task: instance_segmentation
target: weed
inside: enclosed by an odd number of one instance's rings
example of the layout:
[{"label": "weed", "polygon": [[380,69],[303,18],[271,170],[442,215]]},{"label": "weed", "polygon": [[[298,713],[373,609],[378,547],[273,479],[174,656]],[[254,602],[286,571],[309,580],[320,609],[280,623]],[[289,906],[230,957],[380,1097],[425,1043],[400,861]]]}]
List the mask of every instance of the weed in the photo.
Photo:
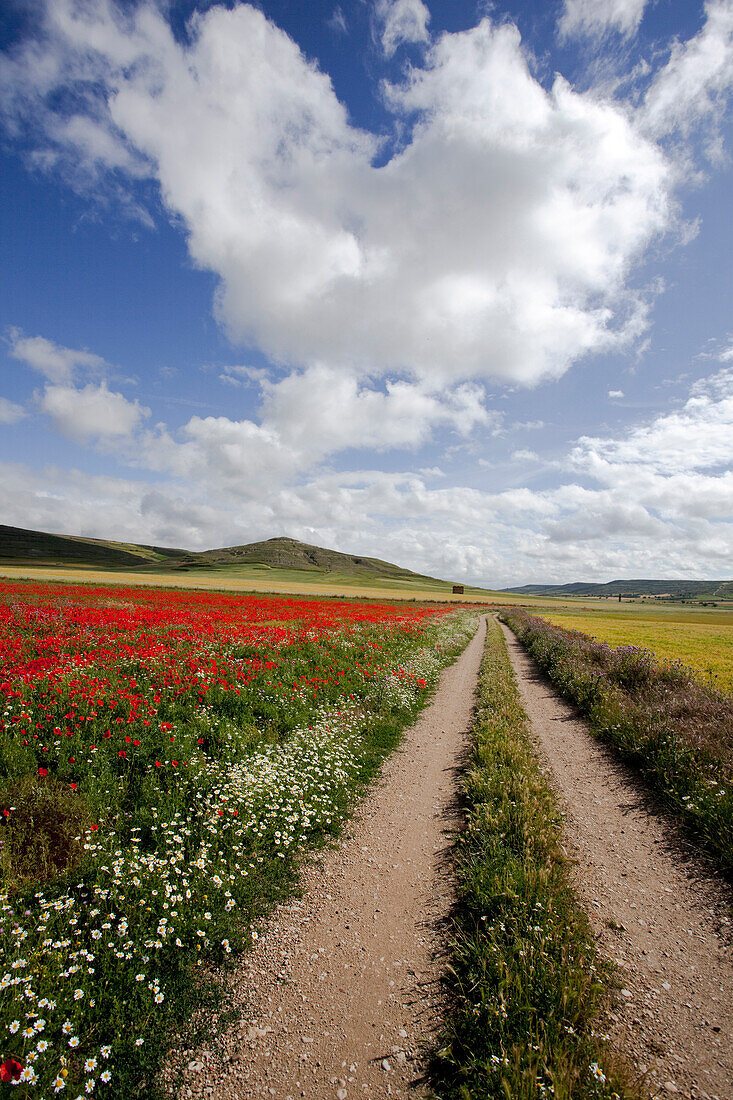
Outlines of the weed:
[{"label": "weed", "polygon": [[84,853],[83,834],[90,821],[82,797],[78,792],[49,775],[30,774],[7,784],[0,791],[0,818],[5,826],[0,837],[0,869],[3,891],[13,895],[24,885],[42,882],[61,873],[72,870],[82,859]]},{"label": "weed", "polygon": [[712,852],[728,874],[733,873],[733,698],[704,684],[680,662],[661,662],[650,651],[631,646],[614,648],[576,631],[568,631],[521,611],[505,612],[502,617],[559,690],[588,718],[595,733],[614,746],[627,761],[636,766],[654,789],[661,793],[695,836]]},{"label": "weed", "polygon": [[529,742],[527,726],[499,627],[490,621],[473,730],[473,754],[464,785],[466,826],[458,838],[456,855],[457,897],[452,916],[452,956],[447,978],[450,1007],[442,1047],[432,1066],[436,1093],[447,1100],[468,1100],[472,1097],[521,1100],[545,1096],[583,1100],[633,1095],[602,1038],[593,1029],[613,975],[596,955],[591,929],[571,890],[560,845],[560,818],[556,801],[546,783]]}]

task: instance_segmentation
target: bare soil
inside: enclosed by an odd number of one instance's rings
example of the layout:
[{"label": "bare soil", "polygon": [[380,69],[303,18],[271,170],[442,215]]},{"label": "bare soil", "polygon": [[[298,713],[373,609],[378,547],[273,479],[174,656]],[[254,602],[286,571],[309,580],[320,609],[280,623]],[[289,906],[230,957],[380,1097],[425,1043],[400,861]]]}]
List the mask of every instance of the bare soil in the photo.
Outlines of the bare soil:
[{"label": "bare soil", "polygon": [[379,779],[348,826],[340,844],[303,872],[302,896],[277,910],[255,947],[225,981],[240,1023],[219,1035],[210,1050],[179,1052],[188,1068],[180,1096],[236,1100],[259,1096],[313,1099],[426,1095],[422,1081],[425,1053],[430,1049],[441,1020],[442,927],[451,903],[450,830],[456,827],[457,771],[466,746],[485,635],[483,618],[478,632],[455,664],[443,672],[438,692],[385,765]]},{"label": "bare soil", "polygon": [[730,888],[691,847],[627,767],[588,733],[588,726],[558,694],[508,629],[503,628],[524,706],[564,808],[566,844],[575,864],[575,886],[590,915],[602,953],[618,962],[622,986],[607,1025],[614,1044],[634,1060],[646,1095],[663,1097],[670,1095],[728,1100],[733,1099],[733,962]]}]

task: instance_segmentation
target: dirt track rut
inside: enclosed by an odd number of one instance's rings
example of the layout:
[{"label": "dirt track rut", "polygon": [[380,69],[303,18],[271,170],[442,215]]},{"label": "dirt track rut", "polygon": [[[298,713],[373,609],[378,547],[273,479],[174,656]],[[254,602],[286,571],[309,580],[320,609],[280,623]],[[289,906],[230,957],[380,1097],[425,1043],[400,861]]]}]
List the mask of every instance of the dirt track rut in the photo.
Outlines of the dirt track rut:
[{"label": "dirt track rut", "polygon": [[508,629],[503,627],[524,706],[564,807],[566,841],[576,862],[575,885],[592,919],[603,954],[619,961],[622,989],[608,1029],[619,1048],[632,1055],[648,1095],[733,1099],[733,954],[731,950],[731,890],[691,853],[675,826],[662,814],[649,808],[650,799],[624,765],[588,733],[587,724],[564,702]]},{"label": "dirt track rut", "polygon": [[226,983],[233,1003],[242,1013],[242,1023],[221,1037],[216,1052],[200,1051],[191,1061],[181,1096],[206,1096],[221,1100],[239,1100],[260,1096],[312,1100],[421,1095],[422,1054],[440,1023],[441,924],[450,906],[451,884],[445,858],[450,841],[445,831],[453,825],[458,763],[466,744],[486,629],[483,618],[477,633],[454,665],[443,672],[438,693],[385,765],[381,777],[349,825],[341,844],[303,874],[303,897],[277,909],[260,941]]}]

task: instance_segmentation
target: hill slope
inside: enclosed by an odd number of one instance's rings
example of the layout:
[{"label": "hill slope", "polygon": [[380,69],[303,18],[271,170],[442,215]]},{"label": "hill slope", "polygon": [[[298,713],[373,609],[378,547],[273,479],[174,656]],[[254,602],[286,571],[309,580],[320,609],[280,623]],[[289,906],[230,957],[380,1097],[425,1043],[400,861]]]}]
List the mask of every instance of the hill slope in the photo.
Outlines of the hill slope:
[{"label": "hill slope", "polygon": [[370,576],[399,579],[420,579],[435,580],[380,559],[351,555],[311,545],[286,537],[278,537],[261,542],[203,552],[196,557],[203,563],[218,565],[237,564],[258,564],[270,567],[325,572],[335,572],[358,576]]},{"label": "hill slope", "polygon": [[57,566],[91,566],[98,569],[156,571],[185,570],[219,570],[241,566],[258,566],[263,569],[304,571],[316,575],[334,573],[345,576],[391,580],[424,581],[441,585],[447,583],[420,574],[379,559],[345,554],[282,537],[255,543],[200,552],[40,532],[0,524],[0,564],[15,564]]},{"label": "hill slope", "polygon": [[91,565],[101,568],[127,568],[164,562],[174,564],[189,556],[184,550],[125,543],[35,531],[0,524],[0,562],[51,565]]}]

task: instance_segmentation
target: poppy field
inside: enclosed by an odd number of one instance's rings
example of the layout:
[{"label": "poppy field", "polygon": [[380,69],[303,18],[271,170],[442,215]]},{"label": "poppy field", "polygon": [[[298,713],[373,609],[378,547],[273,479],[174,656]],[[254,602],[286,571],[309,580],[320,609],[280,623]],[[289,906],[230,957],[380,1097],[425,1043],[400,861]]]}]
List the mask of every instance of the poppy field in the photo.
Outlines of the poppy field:
[{"label": "poppy field", "polygon": [[476,628],[474,614],[424,606],[292,599],[182,591],[0,582],[0,1088],[20,1097],[153,1095],[160,1063],[193,1008],[215,994],[208,972],[250,944],[258,920],[289,887],[301,853],[336,834],[354,800],[426,699],[442,667],[454,659]]}]

